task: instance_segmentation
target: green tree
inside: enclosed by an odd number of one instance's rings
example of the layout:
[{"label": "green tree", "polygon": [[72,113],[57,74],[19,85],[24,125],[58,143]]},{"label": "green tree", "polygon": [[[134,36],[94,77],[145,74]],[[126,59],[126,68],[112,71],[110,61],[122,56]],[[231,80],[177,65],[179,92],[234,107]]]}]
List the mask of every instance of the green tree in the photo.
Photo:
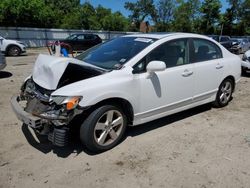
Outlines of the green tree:
[{"label": "green tree", "polygon": [[105,16],[103,20],[102,19],[103,28],[104,30],[113,31],[126,31],[128,28],[128,20],[119,12],[115,12],[115,13]]},{"label": "green tree", "polygon": [[240,19],[238,26],[238,33],[242,35],[250,35],[250,0],[246,0],[242,2],[239,9],[240,10],[239,13],[239,21]]},{"label": "green tree", "polygon": [[225,13],[221,15],[221,26],[223,29],[223,34],[230,35],[231,35],[239,31],[235,31],[239,29],[238,27],[240,26],[239,21],[240,23],[240,13],[242,1],[240,0],[228,0],[230,7],[227,9]]},{"label": "green tree", "polygon": [[150,17],[152,20],[156,22],[157,20],[157,12],[154,5],[154,1],[152,0],[138,0],[138,1],[134,3],[128,2],[126,2],[124,7],[128,10],[131,11],[132,14],[130,15],[129,16],[130,21],[135,25],[137,29],[139,29],[140,23],[144,21],[146,17]]},{"label": "green tree", "polygon": [[219,24],[220,16],[220,12],[221,4],[219,0],[204,0],[203,4],[202,2],[201,11],[202,18],[201,20],[200,31],[205,34],[214,34],[216,31],[216,23],[217,25]]},{"label": "green tree", "polygon": [[161,31],[166,31],[170,30],[171,24],[171,23],[173,20],[174,16],[174,12],[176,8],[176,4],[177,4],[176,0],[159,0],[158,4],[157,5],[157,14],[158,14],[157,18],[157,22],[155,23],[156,31],[163,32]]},{"label": "green tree", "polygon": [[33,27],[43,27],[47,26],[49,27],[53,26],[55,17],[56,16],[51,8],[47,6],[43,0],[1,0],[0,3],[0,25],[3,26],[12,26]]},{"label": "green tree", "polygon": [[198,32],[198,30],[196,27],[196,20],[198,19],[200,4],[199,0],[192,0],[186,1],[180,0],[178,6],[175,10],[174,13],[174,17],[172,29],[173,31],[188,32]]}]

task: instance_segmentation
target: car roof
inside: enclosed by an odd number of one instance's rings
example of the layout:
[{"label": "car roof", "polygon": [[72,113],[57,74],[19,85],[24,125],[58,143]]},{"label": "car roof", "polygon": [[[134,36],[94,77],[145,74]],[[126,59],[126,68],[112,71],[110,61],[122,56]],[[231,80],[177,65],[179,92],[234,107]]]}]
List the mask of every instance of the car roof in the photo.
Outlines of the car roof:
[{"label": "car roof", "polygon": [[72,33],[74,34],[70,34],[70,36],[73,35],[95,35],[97,34],[89,33]]},{"label": "car roof", "polygon": [[208,38],[207,36],[203,35],[196,34],[192,33],[182,33],[178,32],[168,33],[164,33],[158,32],[160,33],[146,33],[148,34],[142,33],[129,35],[125,35],[121,37],[138,37],[147,38],[160,39],[165,38],[171,36],[178,36],[182,35],[182,37],[199,37]]}]

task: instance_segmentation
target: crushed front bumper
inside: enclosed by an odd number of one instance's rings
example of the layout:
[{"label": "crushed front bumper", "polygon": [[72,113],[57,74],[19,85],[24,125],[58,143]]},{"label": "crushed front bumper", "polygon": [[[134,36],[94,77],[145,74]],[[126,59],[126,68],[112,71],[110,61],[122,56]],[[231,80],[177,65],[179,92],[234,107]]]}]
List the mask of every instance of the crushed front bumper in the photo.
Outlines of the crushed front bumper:
[{"label": "crushed front bumper", "polygon": [[33,115],[29,113],[27,113],[24,109],[19,103],[19,102],[23,100],[21,100],[20,96],[13,96],[11,99],[11,104],[12,108],[16,115],[19,120],[31,127],[36,129],[41,127],[43,123],[41,118]]},{"label": "crushed front bumper", "polygon": [[46,134],[48,135],[48,140],[50,140],[54,145],[59,146],[64,146],[68,144],[68,134],[69,130],[70,129],[65,126],[56,127],[49,123],[55,120],[62,120],[62,117],[58,116],[58,117],[59,118],[47,116],[49,117],[39,117],[25,111],[21,104],[20,105],[21,101],[24,101],[20,96],[16,95],[11,98],[11,104],[12,108],[16,115],[18,119],[41,134],[41,130],[47,130]]}]

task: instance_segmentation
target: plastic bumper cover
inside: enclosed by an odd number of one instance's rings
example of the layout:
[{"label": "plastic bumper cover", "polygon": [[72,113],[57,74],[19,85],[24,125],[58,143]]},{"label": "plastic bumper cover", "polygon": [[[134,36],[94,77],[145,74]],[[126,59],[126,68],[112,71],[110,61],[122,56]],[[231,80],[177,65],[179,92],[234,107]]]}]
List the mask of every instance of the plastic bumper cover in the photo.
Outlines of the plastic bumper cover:
[{"label": "plastic bumper cover", "polygon": [[13,96],[11,99],[11,105],[14,112],[19,120],[33,128],[37,128],[41,126],[42,124],[42,119],[24,111],[23,107],[21,107],[19,103],[21,100],[19,96]]}]

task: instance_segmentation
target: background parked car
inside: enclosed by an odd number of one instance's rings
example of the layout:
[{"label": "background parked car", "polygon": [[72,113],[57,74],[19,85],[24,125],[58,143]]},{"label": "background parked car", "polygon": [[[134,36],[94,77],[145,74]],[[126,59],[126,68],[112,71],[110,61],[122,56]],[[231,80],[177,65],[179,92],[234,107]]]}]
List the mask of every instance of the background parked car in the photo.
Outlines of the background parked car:
[{"label": "background parked car", "polygon": [[1,36],[0,37],[0,48],[1,52],[5,54],[5,55],[14,56],[19,56],[21,54],[26,52],[26,44],[20,41],[6,39]]},{"label": "background parked car", "polygon": [[0,70],[4,69],[5,68],[6,64],[5,56],[0,52]]},{"label": "background parked car", "polygon": [[60,41],[61,43],[65,43],[70,45],[71,46],[73,51],[83,51],[88,49],[100,43],[102,43],[102,40],[98,35],[94,34],[85,33],[83,34],[73,34],[66,38],[67,39],[61,40]]},{"label": "background parked car", "polygon": [[230,51],[232,46],[232,42],[230,37],[228,36],[211,35],[208,36],[211,38],[212,38],[218,42],[222,45],[227,49]]},{"label": "background parked car", "polygon": [[247,73],[245,72],[250,71],[250,50],[249,50],[247,51],[246,51],[242,58],[242,64],[241,62],[242,70],[242,74]]},{"label": "background parked car", "polygon": [[250,45],[250,44],[247,39],[241,38],[233,38],[231,39],[233,43],[232,49],[231,47],[232,52],[237,53],[235,54],[240,54],[246,52],[248,49],[249,51]]}]

